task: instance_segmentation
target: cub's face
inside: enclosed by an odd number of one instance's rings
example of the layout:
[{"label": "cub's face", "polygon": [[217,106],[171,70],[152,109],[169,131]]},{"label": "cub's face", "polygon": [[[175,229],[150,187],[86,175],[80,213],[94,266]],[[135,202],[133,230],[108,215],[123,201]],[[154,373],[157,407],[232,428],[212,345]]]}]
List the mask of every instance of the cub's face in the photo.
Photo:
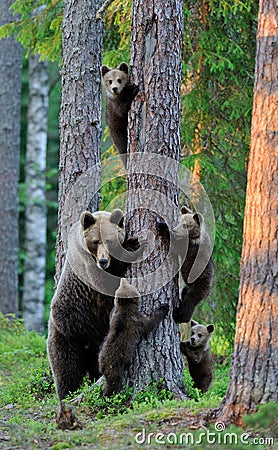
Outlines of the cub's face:
[{"label": "cub's face", "polygon": [[206,345],[209,341],[212,334],[214,330],[214,325],[210,325],[206,326],[196,323],[198,322],[191,321],[190,342],[190,344],[194,347],[205,347]]},{"label": "cub's face", "polygon": [[117,251],[124,242],[125,234],[123,218],[124,219],[122,211],[116,208],[112,213],[104,212],[98,212],[91,214],[90,212],[86,211],[82,213],[80,218],[83,242],[84,241],[84,249],[89,252],[95,260],[97,265],[101,269],[106,270],[109,268],[111,261],[111,256],[117,257]]},{"label": "cub's face", "polygon": [[178,224],[173,230],[174,237],[178,240],[181,239],[189,239],[190,241],[199,240],[201,233],[201,227],[203,223],[203,217],[201,213],[183,212],[182,213],[179,218]]},{"label": "cub's face", "polygon": [[102,66],[102,81],[105,87],[107,95],[111,98],[114,99],[120,94],[124,88],[128,83],[129,76],[128,75],[128,67],[126,63],[121,63],[119,67],[114,69],[110,69],[110,68],[106,66]]}]

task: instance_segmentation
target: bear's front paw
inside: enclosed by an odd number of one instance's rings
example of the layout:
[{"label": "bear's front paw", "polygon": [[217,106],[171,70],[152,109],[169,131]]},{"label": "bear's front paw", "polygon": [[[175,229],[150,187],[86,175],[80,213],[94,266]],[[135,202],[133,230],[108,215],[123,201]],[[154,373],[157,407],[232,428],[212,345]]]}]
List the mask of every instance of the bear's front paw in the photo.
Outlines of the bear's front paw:
[{"label": "bear's front paw", "polygon": [[156,224],[156,228],[158,235],[159,235],[165,238],[169,238],[169,229],[166,223],[167,222],[157,220],[155,226]]},{"label": "bear's front paw", "polygon": [[133,93],[134,97],[138,94],[139,90],[139,86],[133,83],[129,85],[131,86]]},{"label": "bear's front paw", "polygon": [[182,342],[181,340],[180,345],[180,349],[183,354],[185,354],[186,344],[186,342]]},{"label": "bear's front paw", "polygon": [[161,305],[156,309],[158,310],[155,312],[163,318],[166,317],[167,313],[168,315],[169,309],[169,304],[163,304]]}]

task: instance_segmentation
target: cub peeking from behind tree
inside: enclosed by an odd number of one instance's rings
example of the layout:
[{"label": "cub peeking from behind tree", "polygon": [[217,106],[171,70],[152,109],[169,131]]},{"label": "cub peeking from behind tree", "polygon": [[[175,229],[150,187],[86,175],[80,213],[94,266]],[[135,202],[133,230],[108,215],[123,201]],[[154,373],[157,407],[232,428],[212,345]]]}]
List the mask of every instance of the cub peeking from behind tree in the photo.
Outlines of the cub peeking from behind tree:
[{"label": "cub peeking from behind tree", "polygon": [[139,311],[139,293],[136,288],[129,284],[125,278],[122,278],[118,289],[115,294],[115,306],[111,313],[109,332],[101,348],[99,355],[99,366],[100,372],[106,377],[106,386],[104,394],[108,396],[121,390],[125,371],[130,365],[135,354],[136,348],[142,338],[147,336],[151,331],[155,331],[160,322],[164,319],[168,312],[169,308],[167,304],[162,305],[155,310],[150,318]]},{"label": "cub peeking from behind tree", "polygon": [[209,342],[214,330],[214,325],[211,324],[207,326],[202,325],[191,319],[191,326],[190,339],[180,343],[181,352],[187,357],[189,372],[194,382],[194,387],[200,389],[202,393],[207,392],[213,380],[213,361]]},{"label": "cub peeking from behind tree", "polygon": [[185,322],[189,322],[198,303],[209,295],[212,288],[214,276],[214,264],[211,256],[212,252],[212,248],[208,234],[206,230],[203,215],[199,212],[194,213],[183,205],[177,226],[170,232],[165,222],[157,222],[157,229],[160,235],[170,240],[170,251],[173,255],[182,257],[182,264],[180,270],[185,286],[182,291],[181,302],[178,308],[174,309],[173,316],[175,321],[179,323]]},{"label": "cub peeking from behind tree", "polygon": [[137,85],[129,83],[129,70],[128,65],[123,61],[117,68],[113,69],[103,65],[101,71],[102,77],[102,81],[105,87],[106,99],[106,120],[113,143],[120,155],[125,168],[127,164],[126,157],[128,137],[127,131],[128,121],[128,113],[132,102],[139,90]]}]

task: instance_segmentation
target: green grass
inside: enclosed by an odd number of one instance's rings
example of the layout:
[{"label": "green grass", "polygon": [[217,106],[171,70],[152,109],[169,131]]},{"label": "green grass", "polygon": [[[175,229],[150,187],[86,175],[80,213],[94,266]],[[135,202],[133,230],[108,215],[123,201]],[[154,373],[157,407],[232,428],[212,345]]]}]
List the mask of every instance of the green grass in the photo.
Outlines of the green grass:
[{"label": "green grass", "polygon": [[[91,391],[89,382],[85,380],[81,390],[85,394],[81,405],[75,408],[78,419],[84,428],[70,431],[62,431],[58,429],[55,420],[57,401],[47,358],[45,338],[34,332],[26,332],[20,321],[11,321],[0,315],[0,448],[7,449],[17,448],[22,449],[101,449],[118,450],[122,448],[140,449],[183,448],[213,448],[258,449],[277,448],[264,441],[278,434],[277,425],[278,405],[272,403],[261,406],[256,414],[246,417],[244,430],[233,426],[221,432],[216,432],[214,423],[208,426],[202,422],[203,413],[219,405],[225,393],[229,378],[229,365],[216,365],[214,382],[208,393],[201,395],[193,386],[187,370],[184,374],[186,387],[192,399],[183,402],[173,399],[172,394],[164,389],[162,382],[150,384],[144,392],[139,392],[133,399],[132,390],[127,390],[111,398],[102,398],[99,386]],[[247,436],[246,432],[250,434],[245,442],[241,442],[242,436]],[[228,443],[222,443],[225,436]]]}]

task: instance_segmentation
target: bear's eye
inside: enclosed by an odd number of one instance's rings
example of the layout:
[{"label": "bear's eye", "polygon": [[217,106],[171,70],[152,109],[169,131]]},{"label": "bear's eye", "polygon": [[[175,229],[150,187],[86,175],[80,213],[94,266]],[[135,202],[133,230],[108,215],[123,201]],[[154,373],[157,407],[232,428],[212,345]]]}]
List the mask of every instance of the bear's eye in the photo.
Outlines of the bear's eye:
[{"label": "bear's eye", "polygon": [[184,223],[183,226],[184,230],[185,229],[187,228],[187,224]]},{"label": "bear's eye", "polygon": [[200,339],[202,336],[202,334],[199,333],[198,336]]},{"label": "bear's eye", "polygon": [[122,81],[123,80],[119,79],[117,81],[120,85]]},{"label": "bear's eye", "polygon": [[100,243],[99,242],[98,240],[94,240],[93,242],[92,240],[92,245],[95,246],[96,246]]},{"label": "bear's eye", "polygon": [[109,80],[109,84],[111,85],[112,84],[112,80]]}]

